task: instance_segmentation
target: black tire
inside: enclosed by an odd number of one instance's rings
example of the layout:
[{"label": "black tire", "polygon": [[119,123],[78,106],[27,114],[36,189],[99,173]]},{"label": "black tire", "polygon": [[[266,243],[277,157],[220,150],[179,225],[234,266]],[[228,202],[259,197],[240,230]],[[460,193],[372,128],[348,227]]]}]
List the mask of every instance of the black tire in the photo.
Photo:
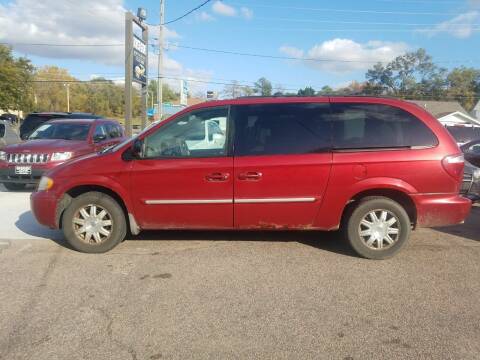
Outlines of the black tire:
[{"label": "black tire", "polygon": [[[398,253],[407,242],[409,238],[411,229],[411,221],[405,209],[398,203],[386,197],[366,197],[358,202],[358,203],[347,215],[344,226],[344,231],[348,241],[355,252],[362,257],[369,259],[379,260],[389,258]],[[393,244],[384,246],[385,242],[381,239],[382,247],[378,249],[380,240],[376,240],[368,247],[367,242],[373,237],[361,236],[360,233],[361,229],[369,229],[360,223],[366,217],[371,220],[368,214],[374,211],[378,211],[377,215],[381,215],[383,210],[387,212],[388,220],[395,218],[396,222],[390,226],[398,228],[398,234],[395,234]],[[377,248],[372,248],[376,244]],[[389,240],[393,239],[390,236]]]},{"label": "black tire", "polygon": [[3,183],[3,184],[7,190],[12,191],[21,191],[25,189],[26,188],[26,184],[18,183]]},{"label": "black tire", "polygon": [[[122,208],[115,199],[103,193],[97,192],[89,192],[78,196],[74,199],[64,212],[62,218],[63,232],[66,239],[73,249],[86,253],[104,253],[112,249],[125,239],[127,231],[127,225],[125,215]],[[76,235],[75,225],[73,221],[81,209],[90,205],[94,205],[102,208],[107,211],[108,215],[111,220],[112,224],[110,228],[110,235],[100,243],[88,242]]]}]

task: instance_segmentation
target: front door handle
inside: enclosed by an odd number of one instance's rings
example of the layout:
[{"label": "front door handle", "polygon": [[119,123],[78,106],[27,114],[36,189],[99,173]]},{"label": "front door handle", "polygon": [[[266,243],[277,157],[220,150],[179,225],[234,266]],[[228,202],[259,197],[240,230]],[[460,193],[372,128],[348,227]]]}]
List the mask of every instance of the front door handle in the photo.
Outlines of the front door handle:
[{"label": "front door handle", "polygon": [[253,171],[249,172],[240,173],[237,178],[240,180],[244,180],[257,181],[261,179],[262,177],[262,173],[260,172],[256,172]]},{"label": "front door handle", "polygon": [[229,173],[213,172],[215,173],[211,173],[206,176],[206,180],[211,182],[226,181],[227,181],[230,175]]}]

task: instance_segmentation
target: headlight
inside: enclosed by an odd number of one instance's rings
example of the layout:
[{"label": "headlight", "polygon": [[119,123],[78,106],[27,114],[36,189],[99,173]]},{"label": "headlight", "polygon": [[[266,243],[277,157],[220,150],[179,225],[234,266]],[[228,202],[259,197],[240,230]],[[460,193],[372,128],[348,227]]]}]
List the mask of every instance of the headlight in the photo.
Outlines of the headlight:
[{"label": "headlight", "polygon": [[37,191],[46,191],[52,188],[54,183],[52,179],[48,177],[44,176],[42,176],[38,186]]},{"label": "headlight", "polygon": [[7,161],[7,153],[4,151],[0,151],[0,161]]},{"label": "headlight", "polygon": [[51,157],[51,161],[65,161],[71,158],[73,154],[71,153],[73,152],[59,152],[57,153],[53,153]]},{"label": "headlight", "polygon": [[473,172],[473,178],[475,181],[479,181],[480,179],[480,169],[475,169]]}]

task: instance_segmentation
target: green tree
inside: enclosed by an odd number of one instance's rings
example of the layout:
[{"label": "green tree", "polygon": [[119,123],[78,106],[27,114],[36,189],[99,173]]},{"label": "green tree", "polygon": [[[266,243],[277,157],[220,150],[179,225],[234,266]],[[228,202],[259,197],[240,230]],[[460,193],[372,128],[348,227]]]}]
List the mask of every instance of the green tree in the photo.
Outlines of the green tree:
[{"label": "green tree", "polygon": [[[180,94],[174,91],[168,84],[164,83],[162,85],[162,94],[163,102],[166,103],[177,101],[180,99]],[[149,98],[153,98],[153,103],[156,104],[157,102],[157,80],[154,79],[149,82],[148,86]],[[148,104],[149,108],[151,105],[151,101],[150,100]]]},{"label": "green tree", "polygon": [[321,90],[316,94],[319,95],[330,95],[334,94],[334,91],[330,86],[326,85],[321,88]]},{"label": "green tree", "polygon": [[9,110],[30,109],[32,99],[31,82],[34,68],[28,59],[22,57],[18,58],[14,58],[10,48],[2,45],[0,45],[0,109]]},{"label": "green tree", "polygon": [[261,77],[254,85],[254,89],[255,93],[261,96],[271,96],[272,94],[272,86],[271,82],[264,77]]},{"label": "green tree", "polygon": [[367,83],[364,90],[367,93],[379,95],[392,95],[402,97],[420,97],[424,95],[435,98],[440,98],[445,90],[447,69],[439,67],[433,63],[432,58],[423,48],[416,51],[407,53],[396,58],[388,64],[384,65],[380,63],[375,64],[372,69],[369,69],[366,74]]},{"label": "green tree", "polygon": [[299,95],[297,96],[315,96],[316,94],[316,92],[312,87],[308,86],[303,89],[299,89],[297,94]]},{"label": "green tree", "polygon": [[455,68],[447,75],[447,86],[448,88],[447,93],[449,97],[458,101],[469,111],[473,108],[479,99],[480,81],[480,70],[472,68],[463,67]]}]

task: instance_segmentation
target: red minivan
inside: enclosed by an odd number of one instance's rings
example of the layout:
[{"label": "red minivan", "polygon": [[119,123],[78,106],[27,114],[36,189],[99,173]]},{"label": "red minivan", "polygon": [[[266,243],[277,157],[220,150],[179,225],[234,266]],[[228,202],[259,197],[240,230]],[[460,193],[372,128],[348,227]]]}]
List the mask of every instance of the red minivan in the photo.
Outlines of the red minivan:
[{"label": "red minivan", "polygon": [[98,118],[92,119],[75,119],[58,119],[45,122],[30,134],[26,142],[6,146],[0,152],[0,181],[9,191],[16,191],[24,189],[28,184],[37,184],[44,173],[66,161],[79,156],[100,151],[105,148],[116,145],[124,140],[124,131],[118,121]]},{"label": "red minivan", "polygon": [[365,258],[380,259],[391,257],[402,248],[414,228],[462,223],[470,211],[471,201],[459,195],[464,165],[463,157],[454,140],[441,124],[427,112],[414,104],[393,99],[368,97],[279,97],[275,98],[246,98],[208,102],[190,107],[136,136],[103,153],[85,156],[55,168],[43,177],[36,192],[31,197],[32,210],[39,222],[52,228],[62,228],[66,238],[73,248],[83,252],[96,253],[109,251],[124,239],[128,231],[137,235],[142,229],[334,230],[341,229],[355,251]]}]

